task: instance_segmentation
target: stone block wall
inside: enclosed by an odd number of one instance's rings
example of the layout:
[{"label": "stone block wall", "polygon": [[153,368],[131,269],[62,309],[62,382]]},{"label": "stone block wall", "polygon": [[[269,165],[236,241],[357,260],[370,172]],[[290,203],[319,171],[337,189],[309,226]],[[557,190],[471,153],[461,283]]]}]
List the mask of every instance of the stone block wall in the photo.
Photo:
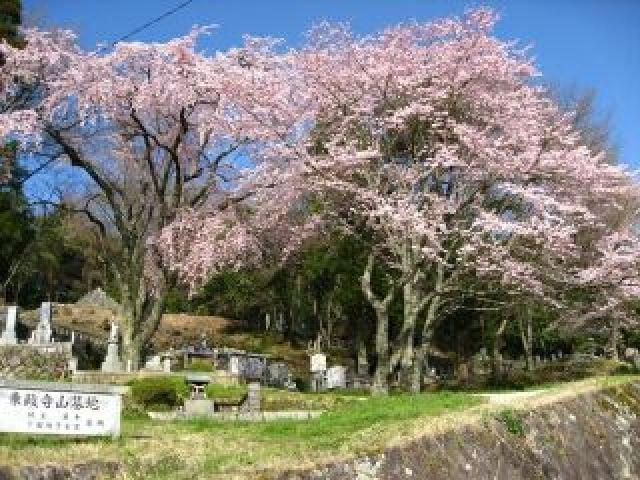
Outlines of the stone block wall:
[{"label": "stone block wall", "polygon": [[63,352],[57,352],[45,353],[35,348],[24,345],[18,345],[16,346],[0,346],[0,378],[5,379],[45,380],[49,381],[62,379],[67,375],[68,355]]}]

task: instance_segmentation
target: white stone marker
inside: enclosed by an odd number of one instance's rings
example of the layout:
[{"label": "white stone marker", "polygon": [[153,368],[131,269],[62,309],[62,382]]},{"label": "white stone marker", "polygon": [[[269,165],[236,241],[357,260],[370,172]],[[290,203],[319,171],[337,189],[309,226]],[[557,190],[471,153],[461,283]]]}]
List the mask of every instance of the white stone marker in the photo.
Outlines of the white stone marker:
[{"label": "white stone marker", "polygon": [[51,302],[42,302],[40,309],[40,318],[35,330],[32,332],[31,343],[38,345],[47,345],[52,343],[52,329],[51,325],[52,307]]},{"label": "white stone marker", "polygon": [[332,366],[327,371],[327,388],[332,389],[337,388],[346,389],[346,367],[342,366]]},{"label": "white stone marker", "polygon": [[109,373],[119,373],[123,371],[123,365],[120,359],[118,341],[118,328],[115,322],[111,322],[111,328],[109,342],[107,346],[107,354],[102,364],[101,368],[102,372]]},{"label": "white stone marker", "polygon": [[0,380],[0,432],[7,432],[58,435],[101,436],[119,436],[122,404],[122,397],[126,389],[122,387],[46,382]]},{"label": "white stone marker", "polygon": [[5,328],[0,339],[0,344],[9,345],[13,345],[17,344],[17,341],[15,329],[17,320],[17,306],[7,306],[7,312]]},{"label": "white stone marker", "polygon": [[322,353],[317,353],[312,355],[311,354],[310,365],[310,371],[313,373],[325,372],[327,369],[326,355]]},{"label": "white stone marker", "polygon": [[167,357],[165,358],[164,358],[162,362],[163,368],[163,372],[167,373],[171,373],[171,369],[172,363],[171,358]]}]

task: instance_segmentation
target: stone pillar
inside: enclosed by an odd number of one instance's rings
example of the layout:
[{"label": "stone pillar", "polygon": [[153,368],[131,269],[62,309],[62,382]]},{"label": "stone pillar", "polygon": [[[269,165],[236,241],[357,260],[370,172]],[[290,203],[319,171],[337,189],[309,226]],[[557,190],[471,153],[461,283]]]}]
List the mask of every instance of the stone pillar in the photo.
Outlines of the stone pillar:
[{"label": "stone pillar", "polygon": [[166,373],[171,373],[171,366],[172,362],[170,357],[165,357],[162,362],[163,370]]},{"label": "stone pillar", "polygon": [[40,318],[35,330],[32,335],[31,343],[39,345],[52,343],[52,337],[51,318],[52,306],[51,302],[42,302],[40,310]]},{"label": "stone pillar", "polygon": [[259,382],[253,382],[248,384],[247,407],[248,412],[259,412],[261,408],[261,386]]},{"label": "stone pillar", "polygon": [[5,328],[0,339],[0,344],[9,345],[13,345],[17,344],[17,341],[15,329],[17,321],[17,306],[8,306],[7,309],[6,321]]},{"label": "stone pillar", "polygon": [[106,373],[119,373],[123,371],[123,366],[119,356],[118,335],[118,329],[116,324],[112,322],[109,342],[107,348],[107,354],[103,363],[102,362],[101,370]]}]

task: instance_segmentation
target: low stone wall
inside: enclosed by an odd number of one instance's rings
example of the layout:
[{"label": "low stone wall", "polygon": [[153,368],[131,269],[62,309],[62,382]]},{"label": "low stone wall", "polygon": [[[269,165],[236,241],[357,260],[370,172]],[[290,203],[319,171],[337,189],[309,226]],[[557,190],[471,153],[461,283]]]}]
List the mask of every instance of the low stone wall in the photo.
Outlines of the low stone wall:
[{"label": "low stone wall", "polygon": [[120,464],[113,462],[106,462],[94,461],[89,463],[75,465],[71,467],[67,467],[59,465],[29,466],[18,469],[14,469],[7,467],[0,467],[0,480],[88,480],[111,479],[115,478],[118,474],[121,468]]},{"label": "low stone wall", "polygon": [[[230,422],[267,422],[281,420],[289,420],[304,421],[317,418],[322,415],[325,411],[317,410],[303,411],[285,411],[251,412],[222,412],[210,413],[201,416],[212,420]],[[197,418],[197,415],[190,415],[184,412],[148,412],[151,419],[163,421],[186,420]]]},{"label": "low stone wall", "polygon": [[58,380],[63,378],[67,375],[68,358],[68,354],[60,351],[46,353],[27,345],[17,345],[15,346],[0,346],[0,378],[9,379],[42,380]]},{"label": "low stone wall", "polygon": [[640,478],[640,384],[636,383],[581,395],[527,412],[506,411],[505,415],[488,418],[482,424],[469,426],[437,435],[429,435],[379,453],[319,466],[309,470],[285,472],[273,475],[281,480],[342,480],[346,479],[391,480],[411,479],[416,480],[446,479],[459,480],[532,480],[536,479],[591,480],[630,480]]}]

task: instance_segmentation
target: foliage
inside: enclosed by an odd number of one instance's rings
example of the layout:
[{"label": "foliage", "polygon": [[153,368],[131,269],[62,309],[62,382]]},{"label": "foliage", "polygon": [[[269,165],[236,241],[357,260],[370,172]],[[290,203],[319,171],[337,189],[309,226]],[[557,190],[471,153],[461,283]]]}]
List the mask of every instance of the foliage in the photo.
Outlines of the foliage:
[{"label": "foliage", "polygon": [[203,372],[210,372],[214,369],[211,361],[206,360],[202,359],[193,359],[190,363],[188,367],[188,371]]},{"label": "foliage", "polygon": [[508,432],[515,436],[524,437],[526,433],[524,424],[520,414],[511,409],[504,409],[496,415],[499,422],[503,423]]},{"label": "foliage", "polygon": [[150,409],[152,406],[174,407],[181,405],[184,399],[188,397],[189,391],[188,386],[184,377],[176,376],[151,376],[135,380],[130,383],[130,393],[133,404],[142,406],[146,409]]},{"label": "foliage", "polygon": [[238,403],[247,395],[248,387],[245,385],[223,385],[212,383],[207,386],[206,391],[207,398],[212,399],[215,401],[219,401],[233,403]]}]

